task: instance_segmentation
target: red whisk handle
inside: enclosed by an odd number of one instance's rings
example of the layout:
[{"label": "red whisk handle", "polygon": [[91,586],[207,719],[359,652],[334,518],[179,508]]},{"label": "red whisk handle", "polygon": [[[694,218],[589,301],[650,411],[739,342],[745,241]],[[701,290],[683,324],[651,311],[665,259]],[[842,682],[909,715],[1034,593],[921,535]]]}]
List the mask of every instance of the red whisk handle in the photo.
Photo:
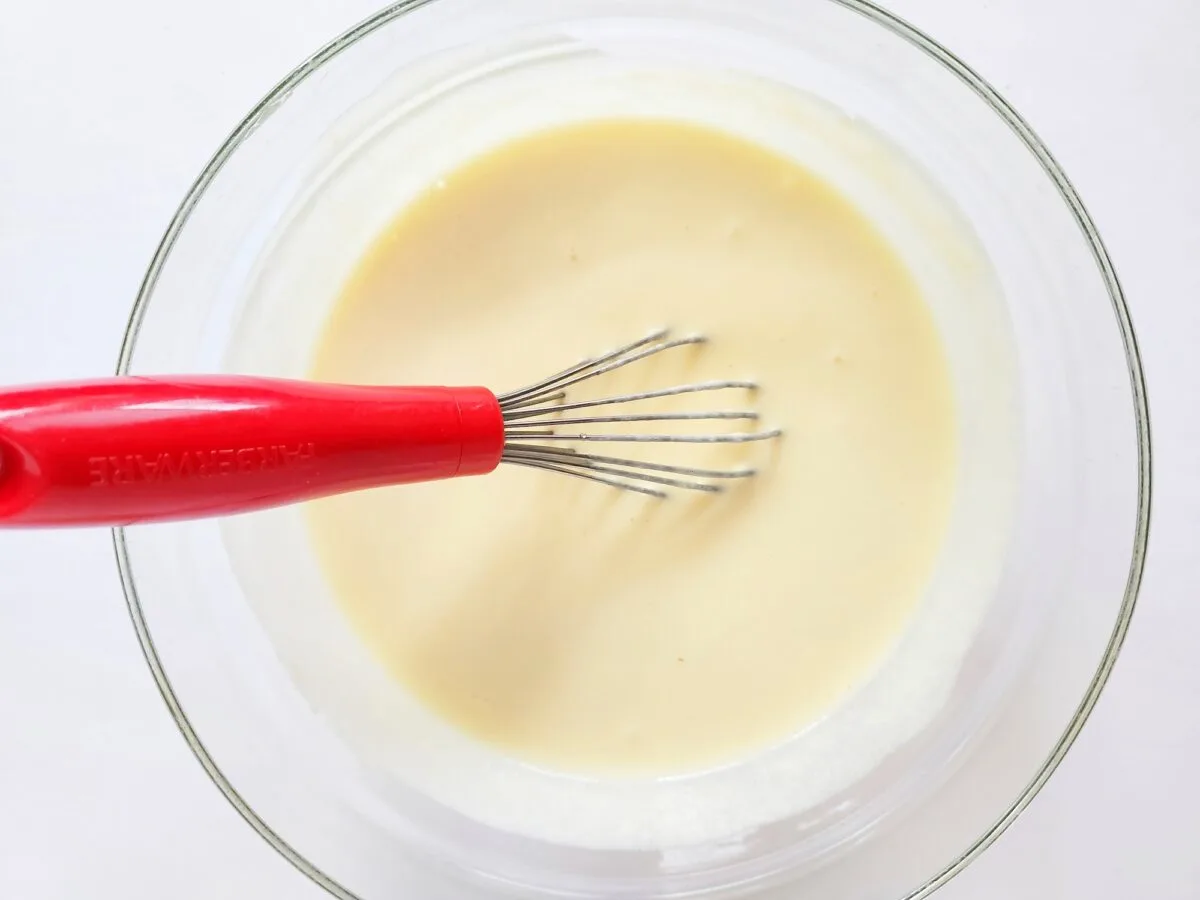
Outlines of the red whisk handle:
[{"label": "red whisk handle", "polygon": [[366,488],[487,473],[498,465],[504,445],[504,423],[496,397],[485,388],[351,386],[239,376],[191,376],[187,377],[133,377],[0,389],[0,526],[110,526],[237,513]]}]

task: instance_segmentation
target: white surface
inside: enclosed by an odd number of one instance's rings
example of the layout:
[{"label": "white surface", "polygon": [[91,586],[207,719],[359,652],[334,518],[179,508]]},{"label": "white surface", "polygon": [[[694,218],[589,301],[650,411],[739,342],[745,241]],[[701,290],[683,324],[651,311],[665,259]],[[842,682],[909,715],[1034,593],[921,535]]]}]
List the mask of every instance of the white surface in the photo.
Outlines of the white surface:
[{"label": "white surface", "polygon": [[[977,67],[1030,120],[1074,180],[1107,240],[1128,294],[1147,364],[1156,441],[1155,515],[1148,576],[1126,649],[1095,715],[1063,766],[1028,812],[980,861],[938,895],[949,900],[1154,897],[1158,900],[1193,900],[1200,895],[1200,751],[1199,556],[1194,550],[1200,523],[1200,405],[1188,394],[1200,388],[1200,265],[1200,58],[1194,50],[1200,6],[1190,0],[1023,0],[895,0],[891,6]],[[0,28],[0,383],[110,372],[129,306],[146,263],[180,196],[228,130],[274,81],[317,46],[373,9],[374,0],[214,0],[204,7],[125,0],[102,5],[5,0]],[[75,897],[186,900],[224,896],[316,900],[324,895],[266,847],[212,787],[176,732],[145,669],[117,586],[108,535],[102,533],[0,534],[0,895],[25,900]]]}]

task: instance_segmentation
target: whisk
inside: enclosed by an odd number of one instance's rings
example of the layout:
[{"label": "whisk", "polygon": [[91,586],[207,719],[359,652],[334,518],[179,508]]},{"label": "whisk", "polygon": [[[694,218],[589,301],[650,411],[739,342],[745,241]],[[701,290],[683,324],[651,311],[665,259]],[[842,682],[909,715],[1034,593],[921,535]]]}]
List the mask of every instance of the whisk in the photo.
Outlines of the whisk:
[{"label": "whisk", "polygon": [[586,479],[605,486],[662,498],[671,490],[718,491],[730,481],[755,475],[752,468],[699,468],[582,451],[585,444],[738,443],[778,438],[780,430],[734,430],[697,434],[651,430],[662,422],[758,422],[758,413],[747,409],[689,412],[616,412],[604,409],[686,394],[755,390],[755,383],[743,380],[704,381],[596,399],[569,400],[568,389],[673,349],[706,342],[703,336],[672,337],[663,329],[600,356],[583,361],[530,386],[498,395],[486,388],[358,386],[247,376],[122,377],[0,390],[0,526],[113,526],[239,513],[361,489],[490,473],[501,463]]}]

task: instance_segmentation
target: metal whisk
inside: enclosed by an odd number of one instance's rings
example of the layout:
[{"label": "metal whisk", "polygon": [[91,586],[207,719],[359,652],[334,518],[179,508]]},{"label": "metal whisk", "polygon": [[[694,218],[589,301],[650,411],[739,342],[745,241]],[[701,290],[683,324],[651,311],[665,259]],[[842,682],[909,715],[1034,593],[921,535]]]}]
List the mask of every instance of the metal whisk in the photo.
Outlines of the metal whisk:
[{"label": "metal whisk", "polygon": [[[0,526],[117,525],[238,513],[360,489],[485,474],[504,463],[574,476],[656,497],[667,496],[663,487],[715,492],[728,480],[754,475],[753,468],[701,468],[580,452],[572,442],[729,444],[778,438],[779,429],[709,433],[641,432],[643,423],[758,421],[754,410],[591,414],[592,410],[687,394],[756,389],[754,383],[742,380],[708,381],[568,403],[568,389],[676,348],[705,342],[701,336],[672,339],[661,330],[597,358],[586,360],[531,386],[497,396],[486,388],[356,386],[241,376],[122,377],[0,390]],[[640,429],[577,431],[584,426],[632,425]]]},{"label": "metal whisk", "polygon": [[759,420],[759,414],[750,410],[654,413],[576,416],[564,414],[686,394],[731,390],[756,391],[756,383],[743,380],[707,381],[668,388],[568,403],[566,389],[676,348],[705,343],[706,338],[699,335],[670,340],[666,328],[602,356],[583,361],[536,384],[497,397],[504,421],[505,442],[501,462],[582,477],[611,486],[663,498],[667,493],[646,484],[689,490],[721,492],[723,480],[754,476],[754,468],[716,469],[670,465],[618,457],[582,453],[570,447],[552,446],[545,442],[683,443],[709,444],[760,441],[781,436],[780,430],[699,434],[561,432],[557,429],[597,424],[702,421]]}]

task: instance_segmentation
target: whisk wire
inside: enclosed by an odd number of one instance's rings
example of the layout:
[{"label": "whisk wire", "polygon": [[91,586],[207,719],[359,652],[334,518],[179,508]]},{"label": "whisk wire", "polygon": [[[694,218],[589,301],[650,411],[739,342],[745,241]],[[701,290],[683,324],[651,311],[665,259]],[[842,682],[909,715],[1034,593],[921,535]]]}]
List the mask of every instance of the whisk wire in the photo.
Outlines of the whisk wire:
[{"label": "whisk wire", "polygon": [[557,429],[599,424],[716,421],[758,421],[760,414],[751,410],[728,410],[685,412],[652,412],[606,415],[563,416],[577,411],[695,393],[731,390],[756,391],[756,382],[745,380],[714,380],[566,403],[567,389],[675,348],[707,342],[700,334],[671,340],[665,328],[596,358],[587,359],[533,385],[497,396],[504,421],[505,445],[501,459],[504,463],[575,476],[621,489],[655,497],[668,496],[660,487],[715,493],[724,489],[721,482],[753,476],[756,470],[746,467],[725,469],[666,464],[612,456],[582,453],[566,444],[579,442],[707,444],[742,444],[780,437],[780,429],[702,434],[561,432]]},{"label": "whisk wire", "polygon": [[521,444],[508,444],[504,452],[505,457],[536,458],[560,464],[587,468],[596,463],[616,465],[628,468],[705,478],[733,479],[753,476],[756,472],[754,468],[720,469],[676,465],[582,453],[570,448]]},{"label": "whisk wire", "polygon": [[[534,400],[519,401],[509,407],[504,413],[506,423],[517,419],[578,410],[695,393],[732,389],[757,390],[757,383],[750,381],[733,380],[729,381],[710,381],[671,388],[617,396],[594,400],[583,401],[544,407],[524,408],[540,401]],[[545,402],[553,403],[565,399],[565,392],[561,392],[545,398]]]},{"label": "whisk wire", "polygon": [[[541,390],[526,389],[512,400],[531,399],[558,390],[567,388],[577,384],[612,372],[671,349],[704,343],[707,339],[699,335],[662,342],[632,353],[609,354],[594,361],[580,364],[573,372],[569,370],[561,377],[552,381]],[[506,398],[498,398],[502,411],[505,407]],[[629,346],[632,348],[644,346],[645,340]]]},{"label": "whisk wire", "polygon": [[662,329],[600,357],[586,359],[543,380],[532,385],[498,396],[498,400],[502,408],[532,395],[554,389],[562,381],[586,370],[596,367],[625,355],[646,345],[664,339],[670,331]]},{"label": "whisk wire", "polygon": [[[623,423],[630,422],[727,420],[755,420],[759,418],[757,413],[746,411],[716,411],[711,412],[677,413],[654,413],[570,418],[551,420],[557,426],[591,424]],[[543,426],[547,423],[540,421],[518,421],[506,423],[506,429]]]},{"label": "whisk wire", "polygon": [[504,461],[514,465],[555,472],[589,480],[627,491],[639,493],[664,500],[668,495],[663,491],[643,486],[629,481],[610,478],[581,469],[573,469],[552,463],[535,460],[505,459]]},{"label": "whisk wire", "polygon": [[[539,439],[587,442],[644,443],[729,444],[738,444],[768,440],[782,436],[782,431],[777,429],[767,431],[705,435],[644,434],[605,434],[583,433],[562,434],[554,432],[541,434]],[[529,432],[517,432],[520,436],[525,436]]]}]

